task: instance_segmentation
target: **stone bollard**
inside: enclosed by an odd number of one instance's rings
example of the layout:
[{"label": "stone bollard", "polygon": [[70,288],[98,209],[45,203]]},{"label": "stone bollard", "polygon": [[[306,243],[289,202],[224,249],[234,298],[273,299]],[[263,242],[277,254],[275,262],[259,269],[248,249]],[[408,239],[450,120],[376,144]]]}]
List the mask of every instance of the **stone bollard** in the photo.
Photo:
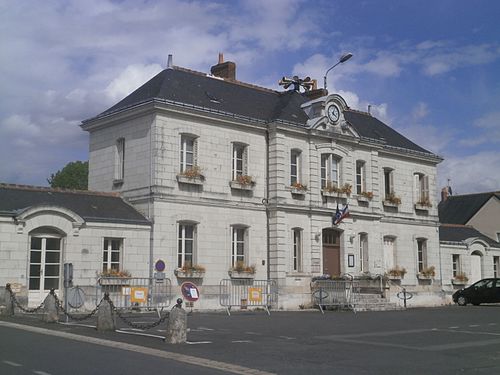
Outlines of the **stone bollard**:
[{"label": "stone bollard", "polygon": [[96,329],[101,332],[106,331],[114,331],[116,328],[115,320],[112,306],[109,299],[109,294],[106,292],[103,301],[100,303],[97,314],[97,320]]},{"label": "stone bollard", "polygon": [[186,343],[187,339],[187,315],[186,311],[182,307],[182,299],[178,298],[176,306],[170,311],[167,327],[166,339],[164,340],[168,343],[173,344],[179,344]]},{"label": "stone bollard", "polygon": [[42,319],[44,322],[51,323],[58,322],[59,320],[58,309],[56,297],[54,293],[54,289],[51,289],[50,293],[47,296],[44,301],[43,306],[43,312]]},{"label": "stone bollard", "polygon": [[5,316],[13,316],[14,314],[14,304],[11,298],[10,288],[10,284],[6,284],[6,285],[5,289],[1,290],[0,291],[0,315]]}]

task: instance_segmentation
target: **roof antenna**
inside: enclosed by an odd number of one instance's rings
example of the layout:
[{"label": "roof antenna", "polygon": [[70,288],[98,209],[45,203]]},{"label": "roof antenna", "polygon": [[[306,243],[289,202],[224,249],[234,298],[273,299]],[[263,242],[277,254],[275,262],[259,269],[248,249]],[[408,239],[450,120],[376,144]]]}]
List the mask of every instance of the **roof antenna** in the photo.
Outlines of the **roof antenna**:
[{"label": "roof antenna", "polygon": [[169,54],[168,56],[167,65],[167,69],[173,69],[173,58],[172,54]]}]

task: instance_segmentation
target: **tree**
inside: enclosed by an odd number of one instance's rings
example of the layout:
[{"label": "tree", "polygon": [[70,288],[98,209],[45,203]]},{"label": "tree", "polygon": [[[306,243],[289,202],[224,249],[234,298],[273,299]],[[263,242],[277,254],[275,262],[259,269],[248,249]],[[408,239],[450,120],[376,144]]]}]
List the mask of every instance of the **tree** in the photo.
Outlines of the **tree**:
[{"label": "tree", "polygon": [[88,190],[88,161],[83,162],[81,161],[69,162],[63,169],[62,169],[51,175],[49,179],[46,179],[52,188],[62,188],[67,189]]}]

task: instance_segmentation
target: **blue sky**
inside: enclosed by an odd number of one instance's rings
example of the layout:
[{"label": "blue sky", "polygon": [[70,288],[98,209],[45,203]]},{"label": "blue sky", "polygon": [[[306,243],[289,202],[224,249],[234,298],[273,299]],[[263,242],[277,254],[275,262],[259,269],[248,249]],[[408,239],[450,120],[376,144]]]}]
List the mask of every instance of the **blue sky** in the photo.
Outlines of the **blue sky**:
[{"label": "blue sky", "polygon": [[373,114],[420,145],[446,158],[438,169],[438,186],[444,186],[449,177],[455,193],[500,190],[500,15],[500,2],[451,0],[419,1],[298,1],[271,0],[235,1],[126,0],[120,1],[93,0],[79,1],[0,1],[0,182],[47,186],[46,179],[69,162],[88,159],[88,136],[79,127],[80,122],[107,109],[165,67],[168,54],[173,54],[174,64],[204,72],[216,63],[218,52],[224,52],[225,59],[237,62],[237,79],[279,90],[277,82],[284,75],[312,76],[321,84],[324,73],[347,50],[355,57],[329,72],[328,89],[342,94],[352,108],[365,110],[370,103]]}]

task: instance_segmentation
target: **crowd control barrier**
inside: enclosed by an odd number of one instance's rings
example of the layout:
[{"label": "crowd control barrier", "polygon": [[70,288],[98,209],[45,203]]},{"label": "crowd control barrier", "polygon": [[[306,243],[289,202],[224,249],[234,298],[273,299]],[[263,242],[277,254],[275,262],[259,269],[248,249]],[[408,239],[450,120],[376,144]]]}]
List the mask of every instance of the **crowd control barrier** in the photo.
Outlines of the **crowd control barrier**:
[{"label": "crowd control barrier", "polygon": [[322,313],[324,313],[324,308],[329,307],[347,308],[354,310],[354,308],[359,296],[360,290],[359,282],[352,280],[317,280],[311,285],[313,302],[313,304],[318,305]]},{"label": "crowd control barrier", "polygon": [[232,307],[240,307],[241,309],[245,309],[249,307],[263,307],[270,316],[269,308],[276,304],[278,295],[277,286],[274,280],[233,279],[223,279],[220,283],[220,290],[219,297],[221,306],[225,307],[229,316]]},{"label": "crowd control barrier", "polygon": [[169,278],[158,279],[154,278],[116,277],[102,277],[97,280],[96,295],[96,300],[101,300],[107,292],[114,307],[118,309],[140,309],[157,310],[158,312],[167,307],[171,304],[172,295],[171,290],[171,282]]}]

